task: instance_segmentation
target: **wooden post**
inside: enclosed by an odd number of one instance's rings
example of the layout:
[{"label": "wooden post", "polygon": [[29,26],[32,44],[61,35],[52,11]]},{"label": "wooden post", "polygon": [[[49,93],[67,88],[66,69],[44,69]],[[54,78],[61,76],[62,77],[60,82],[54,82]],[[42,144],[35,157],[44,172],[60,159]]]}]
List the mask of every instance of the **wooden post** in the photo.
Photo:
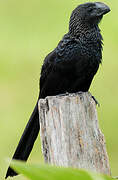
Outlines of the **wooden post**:
[{"label": "wooden post", "polygon": [[41,130],[40,135],[41,133],[42,149],[44,157],[46,163],[49,163],[58,166],[82,168],[90,170],[104,174],[111,175],[110,170],[107,152],[106,150],[104,137],[99,128],[96,107],[96,105],[94,101],[89,92],[84,92],[86,93],[81,93],[71,94],[59,96],[45,97],[47,98],[39,100],[39,114]]}]

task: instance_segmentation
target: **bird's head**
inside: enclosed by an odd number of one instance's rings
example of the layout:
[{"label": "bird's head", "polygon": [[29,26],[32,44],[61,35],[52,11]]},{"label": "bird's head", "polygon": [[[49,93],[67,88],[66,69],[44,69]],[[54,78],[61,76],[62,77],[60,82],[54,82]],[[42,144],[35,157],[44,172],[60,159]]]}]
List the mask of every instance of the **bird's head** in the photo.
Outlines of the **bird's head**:
[{"label": "bird's head", "polygon": [[81,28],[87,28],[88,26],[88,28],[93,26],[98,25],[103,16],[103,15],[107,14],[110,10],[110,8],[105,4],[101,2],[87,2],[89,3],[82,4],[78,6],[78,7],[74,9],[72,13],[70,18],[69,29],[70,32],[75,32],[76,34],[76,31],[81,30],[83,29]]}]

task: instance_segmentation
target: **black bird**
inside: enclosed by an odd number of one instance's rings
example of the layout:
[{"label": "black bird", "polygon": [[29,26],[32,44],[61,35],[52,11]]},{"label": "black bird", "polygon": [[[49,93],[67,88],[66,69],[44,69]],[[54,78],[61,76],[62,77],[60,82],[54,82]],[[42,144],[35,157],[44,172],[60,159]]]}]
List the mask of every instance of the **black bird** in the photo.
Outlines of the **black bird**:
[{"label": "black bird", "polygon": [[[66,34],[64,36],[57,46],[52,52],[48,54],[44,61],[41,72],[40,81],[40,91],[38,100],[45,97],[55,95],[66,93],[66,92],[73,93],[80,91],[88,91],[93,78],[97,71],[101,62],[102,58],[102,37],[98,25],[102,18],[104,14],[108,13],[111,9],[103,3],[99,2],[90,2],[83,4],[79,5],[72,13],[70,18],[69,27],[69,32]],[[37,103],[27,125],[22,136],[15,152],[13,156],[13,159],[21,160],[26,161],[33,147],[35,141],[39,132],[40,127],[39,123],[38,104],[37,100]],[[6,175],[6,179],[9,176],[13,176],[18,175],[13,169],[9,167]]]}]

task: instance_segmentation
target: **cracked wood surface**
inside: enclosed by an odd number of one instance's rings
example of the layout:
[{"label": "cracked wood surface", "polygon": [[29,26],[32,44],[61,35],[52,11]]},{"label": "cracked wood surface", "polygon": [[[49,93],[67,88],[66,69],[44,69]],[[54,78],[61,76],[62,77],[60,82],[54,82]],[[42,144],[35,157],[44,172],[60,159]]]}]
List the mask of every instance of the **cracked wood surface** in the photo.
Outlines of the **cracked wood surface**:
[{"label": "cracked wood surface", "polygon": [[108,157],[105,145],[104,137],[99,128],[96,108],[96,104],[88,91],[84,93],[69,94],[47,97],[39,101],[39,114],[41,130],[41,134],[42,150],[44,157],[46,163],[48,163],[59,166],[69,167],[82,168],[105,174],[110,175],[110,170]]}]

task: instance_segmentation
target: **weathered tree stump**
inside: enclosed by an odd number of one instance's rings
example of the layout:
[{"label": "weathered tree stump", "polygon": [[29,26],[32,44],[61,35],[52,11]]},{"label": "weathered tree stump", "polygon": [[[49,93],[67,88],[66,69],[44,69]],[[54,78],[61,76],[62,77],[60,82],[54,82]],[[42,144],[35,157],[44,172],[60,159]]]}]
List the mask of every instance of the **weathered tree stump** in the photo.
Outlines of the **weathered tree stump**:
[{"label": "weathered tree stump", "polygon": [[39,116],[40,120],[41,132],[42,149],[44,157],[46,163],[48,163],[59,166],[69,167],[82,168],[105,174],[110,175],[110,171],[109,162],[105,145],[104,137],[99,128],[96,107],[96,105],[90,93],[86,92],[85,93],[71,94],[59,96],[45,97],[47,98],[39,100]]}]

